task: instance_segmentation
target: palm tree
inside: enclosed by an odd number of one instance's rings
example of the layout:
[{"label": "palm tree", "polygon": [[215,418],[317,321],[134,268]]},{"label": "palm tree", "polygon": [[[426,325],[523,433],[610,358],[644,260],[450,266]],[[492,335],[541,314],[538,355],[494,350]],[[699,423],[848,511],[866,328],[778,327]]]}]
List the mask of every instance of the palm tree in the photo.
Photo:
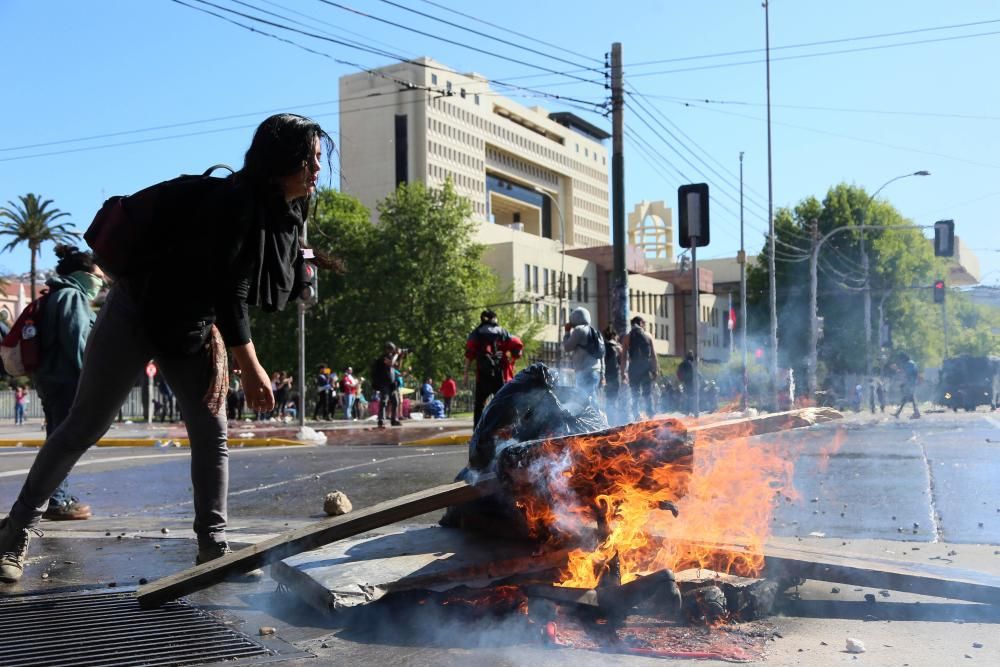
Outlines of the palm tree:
[{"label": "palm tree", "polygon": [[22,242],[26,242],[31,252],[30,266],[31,300],[36,300],[36,263],[41,244],[47,241],[58,243],[71,242],[80,236],[72,231],[64,224],[51,224],[57,219],[70,214],[54,208],[47,210],[53,200],[41,200],[37,195],[31,193],[19,197],[21,204],[17,206],[13,201],[8,201],[8,206],[0,208],[0,218],[8,218],[0,224],[0,235],[13,236],[12,240],[3,247],[0,252],[12,250]]}]

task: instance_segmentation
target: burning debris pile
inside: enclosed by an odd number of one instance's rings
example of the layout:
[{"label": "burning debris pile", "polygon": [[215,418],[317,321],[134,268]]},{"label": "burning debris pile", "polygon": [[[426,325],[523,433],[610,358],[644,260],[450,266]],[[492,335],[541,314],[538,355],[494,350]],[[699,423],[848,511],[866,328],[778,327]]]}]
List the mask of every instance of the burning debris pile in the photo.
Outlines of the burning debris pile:
[{"label": "burning debris pile", "polygon": [[[565,564],[556,571],[520,577],[524,596],[582,608],[620,629],[628,616],[641,610],[661,619],[716,625],[729,620],[750,620],[766,615],[782,583],[763,580],[685,582],[679,587],[673,572],[703,568],[744,577],[757,577],[763,565],[763,548],[775,495],[790,493],[791,465],[778,451],[760,445],[752,446],[731,429],[696,431],[679,420],[664,418],[609,428],[602,415],[570,393],[561,395],[548,368],[538,363],[524,370],[491,401],[470,443],[470,464],[458,477],[471,483],[484,474],[496,474],[501,492],[448,511],[441,524],[535,541],[541,554],[565,554]],[[741,544],[745,549],[719,549],[719,544]]]}]

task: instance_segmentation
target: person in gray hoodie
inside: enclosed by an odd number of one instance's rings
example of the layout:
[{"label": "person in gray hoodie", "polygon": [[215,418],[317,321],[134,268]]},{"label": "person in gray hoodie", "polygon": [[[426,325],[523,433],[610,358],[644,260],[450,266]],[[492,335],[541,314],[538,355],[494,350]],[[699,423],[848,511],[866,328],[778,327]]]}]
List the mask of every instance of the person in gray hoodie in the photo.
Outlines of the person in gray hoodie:
[{"label": "person in gray hoodie", "polygon": [[577,307],[569,314],[569,321],[565,326],[565,334],[562,342],[563,350],[571,355],[570,362],[575,374],[575,386],[589,398],[595,398],[597,388],[600,384],[604,374],[604,356],[605,348],[603,338],[598,330],[591,326],[591,315],[585,307]]}]

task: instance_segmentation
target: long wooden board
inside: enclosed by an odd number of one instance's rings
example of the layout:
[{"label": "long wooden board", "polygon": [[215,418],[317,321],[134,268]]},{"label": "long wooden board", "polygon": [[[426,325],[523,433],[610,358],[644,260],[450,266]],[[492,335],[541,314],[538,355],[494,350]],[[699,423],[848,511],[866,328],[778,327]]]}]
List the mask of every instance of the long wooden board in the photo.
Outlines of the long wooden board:
[{"label": "long wooden board", "polygon": [[[870,588],[885,589],[922,595],[989,604],[1000,604],[1000,577],[989,573],[926,563],[914,562],[828,550],[821,548],[776,544],[772,542],[764,546],[765,565],[761,576],[772,578],[801,578]],[[744,553],[743,545],[699,543],[712,547],[722,555],[726,553]]]},{"label": "long wooden board", "polygon": [[768,545],[765,549],[765,576],[783,575],[872,588],[885,589],[944,598],[996,605],[1000,603],[1000,577],[983,572],[926,563],[917,563],[877,557],[833,553],[805,548]]},{"label": "long wooden board", "polygon": [[296,529],[234,552],[223,557],[168,576],[138,589],[137,598],[141,607],[145,609],[154,608],[185,595],[207,588],[225,579],[227,575],[247,572],[290,556],[383,526],[492,494],[499,488],[494,475],[482,475],[476,484],[461,482],[443,485],[377,504],[373,506]]},{"label": "long wooden board", "polygon": [[756,417],[704,422],[688,427],[687,431],[695,437],[696,443],[727,440],[743,437],[749,437],[810,426],[841,419],[843,414],[832,408],[804,408],[790,411],[767,414]]}]

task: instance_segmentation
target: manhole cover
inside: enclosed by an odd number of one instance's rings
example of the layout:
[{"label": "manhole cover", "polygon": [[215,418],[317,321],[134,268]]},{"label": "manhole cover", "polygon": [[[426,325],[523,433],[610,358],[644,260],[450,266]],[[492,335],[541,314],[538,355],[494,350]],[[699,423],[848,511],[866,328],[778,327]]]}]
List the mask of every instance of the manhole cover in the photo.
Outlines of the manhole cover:
[{"label": "manhole cover", "polygon": [[276,653],[184,601],[172,602],[154,610],[141,610],[132,591],[121,590],[0,597],[0,628],[4,628],[0,649],[0,664],[4,667],[60,667],[64,666],[115,667],[119,666],[192,665],[259,656],[272,656]]}]

